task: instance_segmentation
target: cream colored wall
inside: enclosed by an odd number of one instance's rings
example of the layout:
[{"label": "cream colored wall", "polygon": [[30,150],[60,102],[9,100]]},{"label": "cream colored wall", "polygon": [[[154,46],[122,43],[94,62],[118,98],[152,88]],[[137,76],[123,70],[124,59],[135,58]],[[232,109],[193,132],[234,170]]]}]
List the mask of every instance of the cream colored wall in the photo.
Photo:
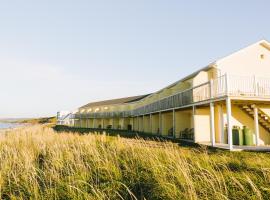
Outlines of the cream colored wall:
[{"label": "cream colored wall", "polygon": [[88,119],[88,127],[90,128],[94,128],[94,119]]},{"label": "cream colored wall", "polygon": [[74,123],[75,128],[76,127],[80,127],[80,120],[75,120]]},{"label": "cream colored wall", "polygon": [[207,72],[203,71],[200,72],[194,77],[193,82],[193,87],[199,85],[208,81],[209,81],[208,74]]},{"label": "cream colored wall", "polygon": [[171,112],[167,113],[168,112],[160,114],[162,115],[162,135],[163,135],[167,136],[169,131],[173,126],[173,113]]},{"label": "cream colored wall", "polygon": [[133,130],[135,131],[139,131],[139,126],[137,117],[134,117],[133,120],[133,127],[134,125]]},{"label": "cream colored wall", "polygon": [[81,123],[82,128],[87,128],[86,119],[81,119],[82,125]]},{"label": "cream colored wall", "polygon": [[[257,44],[246,48],[225,58],[220,60],[216,63],[218,68],[220,69],[222,74],[229,73],[227,74],[246,76],[251,76],[255,75],[257,76],[268,77],[270,76],[270,72],[269,68],[270,64],[270,53],[269,49],[266,48],[259,44]],[[264,59],[263,59],[259,56],[264,55]]]},{"label": "cream colored wall", "polygon": [[130,123],[130,122],[129,118],[120,118],[119,122],[119,126],[120,125],[122,130],[127,130],[128,126]]},{"label": "cream colored wall", "polygon": [[120,119],[118,118],[114,118],[113,129],[118,129],[119,127],[119,123]]},{"label": "cream colored wall", "polygon": [[103,123],[105,129],[106,127],[107,129],[108,125],[112,125],[110,123],[110,119],[109,118],[105,118],[104,120],[103,118]]},{"label": "cream colored wall", "polygon": [[[215,134],[215,141],[218,143],[224,143],[224,133],[226,116],[226,111],[225,104],[216,104],[214,108],[214,112],[215,118],[214,116]],[[227,140],[227,139],[225,140],[226,142]]]},{"label": "cream colored wall", "polygon": [[152,127],[151,128],[152,130],[150,131],[154,134],[157,134],[159,129],[160,129],[159,124],[159,114],[153,114],[152,117],[152,123],[151,121]]},{"label": "cream colored wall", "polygon": [[203,108],[196,108],[194,118],[194,122],[195,138],[195,142],[210,142],[210,111],[209,107],[205,107]]},{"label": "cream colored wall", "polygon": [[192,115],[192,111],[188,110],[181,111],[180,109],[180,111],[176,111],[175,114],[175,136],[178,138],[180,135],[180,131],[182,131],[187,128],[189,128],[189,130],[192,126],[192,122],[193,118]]},{"label": "cream colored wall", "polygon": [[150,127],[150,115],[146,115],[148,116],[144,116],[144,123],[143,128],[144,126],[144,132],[149,133],[151,132]]},{"label": "cream colored wall", "polygon": [[103,127],[103,123],[102,119],[98,118],[96,119],[95,119],[94,123],[95,121],[94,125],[95,123],[95,128],[99,128],[100,124],[102,128]]},{"label": "cream colored wall", "polygon": [[143,117],[142,116],[138,118],[139,122],[138,120],[139,124],[139,132],[143,132],[143,127],[144,129],[143,124]]}]

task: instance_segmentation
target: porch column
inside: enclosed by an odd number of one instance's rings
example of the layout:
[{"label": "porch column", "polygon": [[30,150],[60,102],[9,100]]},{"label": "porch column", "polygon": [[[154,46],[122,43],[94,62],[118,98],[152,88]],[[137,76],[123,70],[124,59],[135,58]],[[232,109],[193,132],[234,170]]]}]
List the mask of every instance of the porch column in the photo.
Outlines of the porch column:
[{"label": "porch column", "polygon": [[192,111],[192,116],[193,124],[194,134],[193,139],[195,143],[196,141],[196,134],[195,121],[196,108],[193,104]]},{"label": "porch column", "polygon": [[175,139],[175,132],[176,128],[175,123],[175,109],[173,109],[173,136]]},{"label": "porch column", "polygon": [[138,130],[136,131],[140,132],[140,127],[139,116],[137,116],[137,128]]},{"label": "porch column", "polygon": [[143,114],[142,119],[142,132],[145,132],[144,128],[145,130],[144,122],[145,124],[145,122],[144,118],[145,120],[145,116]]},{"label": "porch column", "polygon": [[130,118],[132,119],[132,131],[136,130],[135,129],[134,117]]},{"label": "porch column", "polygon": [[214,112],[214,104],[212,101],[210,104],[210,126],[211,138],[211,142],[212,146],[215,146],[215,130],[214,117],[215,119]]},{"label": "porch column", "polygon": [[149,123],[150,129],[151,134],[152,132],[152,114],[150,112],[150,118],[149,116],[150,120]]},{"label": "porch column", "polygon": [[160,111],[159,114],[159,134],[162,135],[162,115]]},{"label": "porch column", "polygon": [[254,105],[253,109],[254,111],[254,120],[255,134],[255,138],[256,146],[260,145],[259,144],[259,128],[258,113],[258,108]]},{"label": "porch column", "polygon": [[228,132],[228,145],[230,150],[234,149],[233,148],[232,133],[232,129],[231,114],[231,100],[228,96],[226,99],[226,103],[227,119],[227,124],[228,128],[227,126]]},{"label": "porch column", "polygon": [[82,128],[82,116],[80,112],[80,128]]}]

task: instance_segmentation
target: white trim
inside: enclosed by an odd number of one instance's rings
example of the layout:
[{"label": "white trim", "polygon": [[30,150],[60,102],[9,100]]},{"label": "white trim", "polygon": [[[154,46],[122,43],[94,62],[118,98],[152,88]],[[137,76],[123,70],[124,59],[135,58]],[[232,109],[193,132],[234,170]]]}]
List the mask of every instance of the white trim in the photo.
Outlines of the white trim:
[{"label": "white trim", "polygon": [[231,107],[231,99],[228,97],[227,96],[226,103],[227,118],[227,122],[228,138],[228,146],[230,150],[233,150],[232,132],[232,127],[231,114],[232,116]]}]

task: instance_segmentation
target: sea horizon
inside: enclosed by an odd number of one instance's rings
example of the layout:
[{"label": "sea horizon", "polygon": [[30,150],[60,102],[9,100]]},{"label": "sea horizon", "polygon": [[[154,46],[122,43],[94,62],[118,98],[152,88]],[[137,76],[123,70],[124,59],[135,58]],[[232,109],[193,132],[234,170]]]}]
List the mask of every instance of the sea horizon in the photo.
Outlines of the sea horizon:
[{"label": "sea horizon", "polygon": [[0,122],[0,129],[6,129],[18,127],[20,124],[18,123],[4,122]]}]

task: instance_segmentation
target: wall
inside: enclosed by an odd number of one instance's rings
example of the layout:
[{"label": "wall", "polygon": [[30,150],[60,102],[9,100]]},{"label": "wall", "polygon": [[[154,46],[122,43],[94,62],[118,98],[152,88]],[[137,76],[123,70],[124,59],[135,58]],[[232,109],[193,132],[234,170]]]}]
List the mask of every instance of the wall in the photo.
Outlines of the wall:
[{"label": "wall", "polygon": [[162,116],[162,135],[163,135],[167,136],[169,131],[173,126],[173,115],[172,111],[170,112],[163,113],[161,114]]},{"label": "wall", "polygon": [[150,115],[146,115],[145,117],[144,115],[144,123],[143,128],[144,126],[144,132],[149,133],[151,132],[150,127],[151,126],[150,123]]},{"label": "wall", "polygon": [[143,117],[142,116],[138,118],[139,126],[139,132],[143,132],[143,127],[144,129],[143,124]]},{"label": "wall", "polygon": [[196,108],[194,118],[195,140],[195,142],[210,142],[210,108],[208,107],[205,107],[201,108]]},{"label": "wall", "polygon": [[[259,44],[255,44],[250,46],[235,53],[218,61],[217,60],[217,65],[219,69],[220,69],[222,74],[228,73],[229,74],[245,76],[253,76],[253,75],[265,77],[270,76],[270,72],[269,68],[270,64],[270,50]],[[264,59],[261,58],[262,53],[264,55]]]},{"label": "wall", "polygon": [[160,130],[159,123],[159,113],[155,114],[152,114],[152,128],[151,126],[152,131],[150,131],[154,134],[158,134],[159,130]]},{"label": "wall", "polygon": [[134,129],[133,127],[134,131],[139,131],[139,121],[137,117],[134,117],[133,119]]},{"label": "wall", "polygon": [[119,127],[119,118],[114,118],[113,123],[113,129],[118,129]]},{"label": "wall", "polygon": [[178,139],[180,135],[180,131],[182,131],[187,128],[189,128],[190,129],[192,125],[192,119],[193,121],[192,112],[191,110],[178,110],[180,111],[175,111],[175,135]]}]

